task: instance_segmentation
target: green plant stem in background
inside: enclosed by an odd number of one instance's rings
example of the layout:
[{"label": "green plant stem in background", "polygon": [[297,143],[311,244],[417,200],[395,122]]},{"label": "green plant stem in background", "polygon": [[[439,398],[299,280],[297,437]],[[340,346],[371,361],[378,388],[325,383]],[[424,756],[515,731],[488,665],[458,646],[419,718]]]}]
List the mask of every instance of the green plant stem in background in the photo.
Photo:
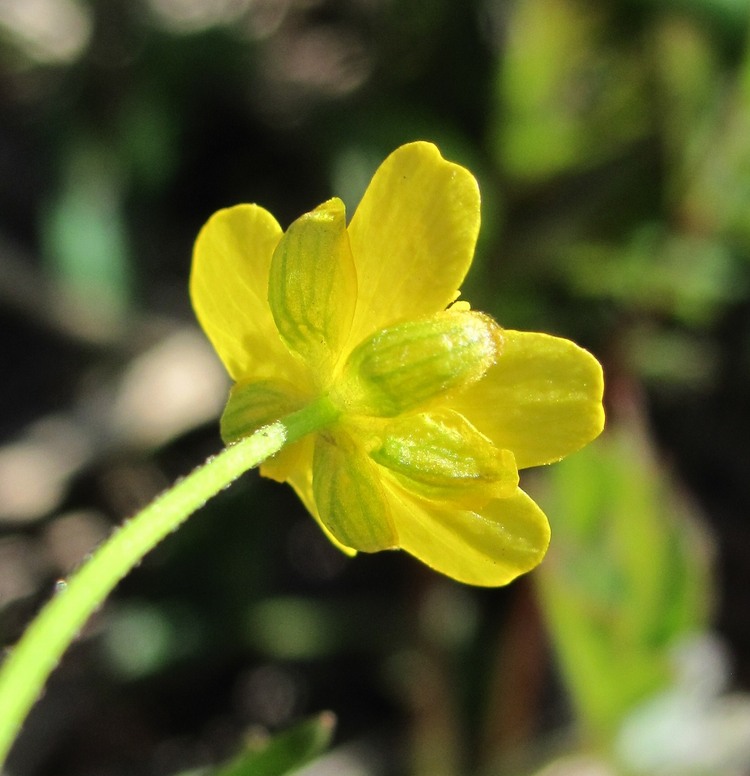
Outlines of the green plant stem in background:
[{"label": "green plant stem in background", "polygon": [[41,692],[48,677],[90,616],[123,577],[152,549],[212,497],[248,470],[257,466],[288,444],[336,419],[337,411],[325,397],[282,420],[258,430],[254,434],[227,448],[161,495],[117,530],[65,584],[61,584],[57,593],[31,624],[7,658],[0,672],[0,766],[4,761],[26,716]]}]

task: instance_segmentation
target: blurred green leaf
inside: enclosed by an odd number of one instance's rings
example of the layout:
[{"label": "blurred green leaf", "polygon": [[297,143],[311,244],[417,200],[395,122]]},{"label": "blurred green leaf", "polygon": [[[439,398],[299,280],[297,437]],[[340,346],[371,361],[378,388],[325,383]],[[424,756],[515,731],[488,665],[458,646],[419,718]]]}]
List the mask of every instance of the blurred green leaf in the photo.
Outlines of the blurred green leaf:
[{"label": "blurred green leaf", "polygon": [[606,9],[575,0],[527,0],[514,6],[498,83],[497,125],[494,130],[497,153],[502,165],[512,176],[522,179],[537,180],[578,169],[585,169],[610,157],[625,145],[643,134],[646,124],[644,89],[646,72],[636,48],[629,49],[613,40],[608,31]]},{"label": "blurred green leaf", "polygon": [[323,712],[307,720],[259,745],[251,743],[246,750],[225,766],[210,772],[210,776],[283,776],[299,769],[319,755],[329,746],[335,727],[335,716],[329,712]]},{"label": "blurred green leaf", "polygon": [[717,354],[710,340],[683,330],[671,330],[657,325],[632,325],[623,338],[621,345],[623,361],[631,372],[638,375],[650,385],[669,389],[673,392],[704,390],[712,386],[719,371]]},{"label": "blurred green leaf", "polygon": [[342,638],[342,620],[331,607],[316,601],[299,597],[284,596],[265,600],[253,605],[248,614],[246,632],[251,644],[265,653],[281,659],[313,659],[335,652]]},{"label": "blurred green leaf", "polygon": [[72,293],[95,313],[116,316],[123,313],[130,301],[131,277],[128,234],[123,212],[121,183],[117,162],[111,153],[97,143],[79,137],[72,145],[65,160],[61,188],[53,197],[42,217],[41,225],[46,256],[63,289]]},{"label": "blurred green leaf", "polygon": [[726,31],[739,32],[746,21],[750,10],[750,0],[639,0],[645,5],[662,12],[677,12],[691,15],[704,23],[708,21]]},{"label": "blurred green leaf", "polygon": [[180,115],[165,95],[146,93],[133,98],[122,114],[119,126],[119,153],[132,181],[139,183],[148,191],[158,191],[167,183],[177,167],[180,147]]},{"label": "blurred green leaf", "polygon": [[136,680],[156,674],[195,654],[203,644],[204,638],[193,612],[177,604],[163,603],[158,606],[148,601],[132,600],[125,604],[108,609],[107,625],[102,634],[101,645],[110,670],[127,680]]},{"label": "blurred green leaf", "polygon": [[629,428],[610,429],[602,440],[551,469],[546,506],[554,518],[552,547],[538,578],[541,601],[564,676],[585,730],[599,739],[609,740],[625,714],[637,703],[667,685],[670,680],[670,649],[683,635],[705,629],[710,603],[710,588],[707,547],[680,496],[660,470],[646,442]]},{"label": "blurred green leaf", "polygon": [[629,312],[642,312],[670,317],[691,326],[700,326],[709,322],[728,304],[740,298],[745,290],[746,284],[733,254],[723,242],[706,237],[669,231],[659,222],[643,224],[633,232],[628,243],[622,247],[605,243],[579,242],[571,246],[561,269],[577,295],[588,296],[612,301]]},{"label": "blurred green leaf", "polygon": [[[690,123],[694,125],[685,138],[681,164],[675,171],[681,183],[676,187],[678,191],[682,188],[682,200],[679,204],[681,219],[693,229],[721,234],[724,238],[740,244],[745,254],[750,257],[750,39],[746,39],[743,55],[739,67],[720,77],[717,72],[712,79],[713,100],[694,116]],[[686,55],[673,62],[672,71],[677,73],[692,56],[685,50]]]},{"label": "blurred green leaf", "polygon": [[400,626],[390,607],[368,595],[349,595],[337,600],[321,600],[311,597],[280,595],[254,602],[248,609],[245,621],[244,634],[247,644],[269,657],[279,660],[313,660],[349,652],[379,653],[393,642]]},{"label": "blurred green leaf", "polygon": [[722,90],[716,88],[723,78],[719,52],[713,42],[706,27],[688,16],[666,14],[654,24],[651,39],[654,55],[656,97],[661,108],[654,116],[658,122],[666,158],[666,182],[669,200],[675,202],[683,195],[686,182],[694,171],[697,156],[701,155],[713,129],[721,103]]}]

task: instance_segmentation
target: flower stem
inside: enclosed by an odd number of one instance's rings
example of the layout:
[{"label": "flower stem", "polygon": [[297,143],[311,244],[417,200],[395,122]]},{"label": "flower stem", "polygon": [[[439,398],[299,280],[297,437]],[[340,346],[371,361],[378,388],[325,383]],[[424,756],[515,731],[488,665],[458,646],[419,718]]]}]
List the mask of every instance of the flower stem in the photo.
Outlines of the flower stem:
[{"label": "flower stem", "polygon": [[48,677],[90,616],[123,577],[152,549],[208,500],[248,470],[258,465],[290,443],[336,419],[337,413],[326,399],[321,399],[282,420],[260,429],[250,436],[227,448],[180,481],[120,527],[66,582],[59,585],[57,592],[26,630],[18,644],[11,650],[0,671],[0,767],[4,761],[28,713],[40,694]]}]

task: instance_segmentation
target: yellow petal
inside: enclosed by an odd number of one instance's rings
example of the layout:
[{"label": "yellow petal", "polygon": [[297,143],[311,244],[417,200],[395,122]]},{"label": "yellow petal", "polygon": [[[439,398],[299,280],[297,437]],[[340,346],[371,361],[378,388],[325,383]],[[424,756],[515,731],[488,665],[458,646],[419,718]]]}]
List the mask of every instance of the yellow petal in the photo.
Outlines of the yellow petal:
[{"label": "yellow petal", "polygon": [[203,227],[195,244],[190,282],[190,292],[194,308],[199,321],[231,376],[235,379],[250,377],[257,379],[284,377],[299,385],[304,379],[299,365],[281,341],[267,301],[269,269],[273,252],[281,237],[281,229],[271,214],[256,205],[240,205],[216,212]]},{"label": "yellow petal", "polygon": [[587,444],[601,432],[604,422],[602,403],[603,381],[601,366],[591,354],[567,340],[544,334],[504,330],[504,348],[496,363],[484,377],[450,402],[450,407],[463,415],[481,432],[487,436],[499,447],[513,451],[519,469],[554,462]]},{"label": "yellow petal", "polygon": [[457,510],[450,505],[413,496],[397,486],[388,488],[394,522],[399,538],[399,546],[437,571],[464,583],[483,586],[502,586],[538,565],[544,556],[549,542],[549,527],[546,517],[532,499],[518,488],[512,497],[492,500],[479,513],[466,510]]},{"label": "yellow petal", "polygon": [[412,318],[442,310],[455,299],[463,279],[471,264],[480,222],[480,203],[477,183],[469,170],[444,160],[435,146],[424,141],[401,146],[387,158],[376,172],[353,217],[348,231],[359,284],[359,294],[350,343],[351,348],[371,333],[406,316]]},{"label": "yellow petal", "polygon": [[335,433],[321,434],[316,437],[313,464],[313,494],[319,517],[328,530],[344,545],[360,551],[375,552],[397,546],[397,538],[390,515],[388,505],[377,467],[347,433],[339,431]]},{"label": "yellow petal", "polygon": [[268,295],[271,311],[282,338],[290,350],[297,353],[312,369],[320,382],[324,384],[349,334],[357,295],[357,279],[346,229],[346,217],[343,201],[332,199],[296,220],[289,228],[277,246],[271,262]]},{"label": "yellow petal", "polygon": [[[279,483],[291,482],[291,478],[296,476],[301,481],[306,481],[305,475],[308,469],[311,469],[313,442],[312,437],[307,436],[295,443],[286,445],[276,454],[260,465],[260,474]],[[300,496],[307,509],[311,510],[306,500]]]},{"label": "yellow petal", "polygon": [[261,466],[260,474],[280,482],[288,482],[292,487],[309,513],[316,521],[326,537],[341,551],[347,555],[352,556],[356,555],[356,550],[342,544],[334,537],[321,520],[315,507],[312,485],[312,465],[314,445],[314,437],[308,436],[298,442],[285,448]]}]

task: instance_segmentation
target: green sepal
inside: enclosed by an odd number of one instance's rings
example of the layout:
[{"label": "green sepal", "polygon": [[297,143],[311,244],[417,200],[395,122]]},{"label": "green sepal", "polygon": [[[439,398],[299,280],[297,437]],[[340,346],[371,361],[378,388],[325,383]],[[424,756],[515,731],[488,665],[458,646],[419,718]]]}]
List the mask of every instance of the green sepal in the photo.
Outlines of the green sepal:
[{"label": "green sepal", "polygon": [[511,451],[499,449],[461,415],[451,410],[438,410],[397,419],[386,427],[380,446],[370,453],[373,460],[393,473],[402,485],[412,491],[432,499],[447,500],[467,508],[479,508],[493,498],[506,498],[515,494],[519,479],[514,457]]},{"label": "green sepal", "polygon": [[272,314],[280,335],[289,349],[303,360],[325,382],[349,334],[357,297],[357,278],[346,229],[346,216],[343,202],[335,197],[293,222],[274,251],[269,274],[268,299]]},{"label": "green sepal", "polygon": [[288,383],[267,380],[252,382],[238,382],[233,385],[228,401],[221,417],[220,428],[222,439],[227,445],[248,436],[262,426],[274,422],[305,405],[305,398]]},{"label": "green sepal", "polygon": [[460,310],[448,310],[427,317],[398,324],[380,330],[356,347],[345,364],[342,377],[331,396],[352,413],[391,417],[423,407],[431,400],[462,389],[479,380],[495,362],[502,346],[502,331],[496,322],[484,314]]},{"label": "green sepal", "polygon": [[364,552],[374,552],[397,547],[399,541],[377,468],[360,446],[344,431],[317,434],[313,462],[313,491],[316,506],[320,520],[337,540],[347,547]]}]

